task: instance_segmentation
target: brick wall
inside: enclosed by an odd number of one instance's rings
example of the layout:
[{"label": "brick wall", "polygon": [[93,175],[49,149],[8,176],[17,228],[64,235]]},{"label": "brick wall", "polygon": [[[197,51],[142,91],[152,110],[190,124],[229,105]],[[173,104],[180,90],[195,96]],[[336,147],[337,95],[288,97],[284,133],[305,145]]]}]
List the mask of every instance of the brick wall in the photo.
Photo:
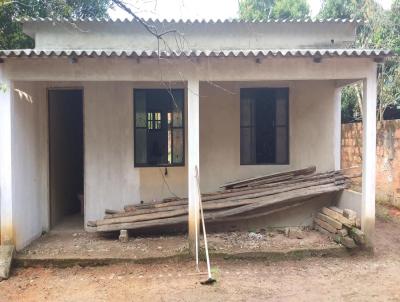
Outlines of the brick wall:
[{"label": "brick wall", "polygon": [[[400,120],[392,120],[388,121],[378,122],[377,127],[377,164],[376,168],[377,176],[377,199],[384,201],[388,201],[394,205],[400,206]],[[360,172],[362,163],[362,123],[342,124],[341,157],[341,164],[342,168],[359,167],[352,170]],[[360,186],[361,178],[354,182],[356,186]]]}]

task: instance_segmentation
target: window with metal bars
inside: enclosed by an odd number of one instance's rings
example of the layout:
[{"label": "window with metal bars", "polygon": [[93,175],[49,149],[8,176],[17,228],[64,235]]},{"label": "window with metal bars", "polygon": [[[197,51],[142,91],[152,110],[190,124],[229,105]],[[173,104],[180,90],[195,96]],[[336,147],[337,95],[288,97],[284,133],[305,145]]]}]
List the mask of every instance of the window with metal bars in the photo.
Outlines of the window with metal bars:
[{"label": "window with metal bars", "polygon": [[289,164],[289,92],[288,88],[245,88],[240,90],[240,159],[241,165],[276,164]]},{"label": "window with metal bars", "polygon": [[161,89],[134,89],[134,156],[135,166],[140,167],[175,166],[182,166],[185,164],[184,153],[184,89],[173,89],[169,90]]}]

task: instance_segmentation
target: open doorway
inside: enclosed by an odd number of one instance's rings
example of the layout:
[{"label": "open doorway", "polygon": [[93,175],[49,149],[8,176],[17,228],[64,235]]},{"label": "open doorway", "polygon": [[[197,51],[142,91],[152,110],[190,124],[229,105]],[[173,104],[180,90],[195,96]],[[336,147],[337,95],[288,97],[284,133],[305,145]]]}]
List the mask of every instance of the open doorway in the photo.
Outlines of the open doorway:
[{"label": "open doorway", "polygon": [[79,229],[83,228],[83,184],[84,180],[83,157],[83,91],[79,89],[50,89],[48,93],[49,119],[49,156],[50,178],[49,182],[50,188],[50,220],[51,228],[68,229]]}]

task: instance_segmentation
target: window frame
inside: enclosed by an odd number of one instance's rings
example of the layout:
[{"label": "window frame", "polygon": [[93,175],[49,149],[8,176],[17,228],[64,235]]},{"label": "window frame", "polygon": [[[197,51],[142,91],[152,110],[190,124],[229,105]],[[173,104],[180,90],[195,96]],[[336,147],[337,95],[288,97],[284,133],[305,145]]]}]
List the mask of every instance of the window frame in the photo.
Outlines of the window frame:
[{"label": "window frame", "polygon": [[[146,168],[169,167],[184,167],[186,162],[186,129],[185,110],[186,96],[185,89],[181,88],[168,89],[162,88],[133,88],[133,126],[134,146],[133,150],[134,154],[134,167],[141,168]],[[147,129],[148,132],[149,128],[139,127],[136,126],[136,115],[135,96],[137,91],[147,91],[145,92],[154,91],[166,91],[169,93],[173,93],[176,91],[182,94],[182,127],[171,127],[171,129],[182,129],[182,136],[183,140],[182,147],[183,148],[182,161],[181,163],[161,164],[137,163],[137,156],[135,147],[137,142],[136,128],[143,129]],[[167,127],[166,131],[168,139],[168,136],[169,127],[168,122],[168,116],[166,122]],[[173,150],[173,135],[171,135],[172,144],[171,150]],[[148,113],[146,110],[146,126],[148,125],[147,114]],[[150,131],[159,131],[162,129],[150,129]],[[161,126],[163,123],[162,116],[161,118]],[[153,122],[156,120],[154,118]]]},{"label": "window frame", "polygon": [[[290,90],[288,86],[284,87],[244,87],[240,88],[239,105],[239,158],[241,166],[285,166],[290,165],[291,154],[290,153],[291,150],[290,145]],[[254,90],[252,91],[269,90],[278,90],[276,89],[287,90],[287,109],[286,107],[287,123],[286,131],[287,139],[287,160],[283,163],[272,162],[270,163],[243,163],[242,158],[241,152],[242,144],[242,137],[241,133],[242,128],[250,128],[245,126],[242,127],[241,112],[241,108],[242,96],[244,91],[249,91]],[[277,126],[275,123],[274,128],[275,130],[277,127],[285,127],[281,125]],[[276,137],[275,139],[275,146],[276,144]],[[275,102],[276,104],[276,99]],[[275,115],[276,117],[276,112]]]}]

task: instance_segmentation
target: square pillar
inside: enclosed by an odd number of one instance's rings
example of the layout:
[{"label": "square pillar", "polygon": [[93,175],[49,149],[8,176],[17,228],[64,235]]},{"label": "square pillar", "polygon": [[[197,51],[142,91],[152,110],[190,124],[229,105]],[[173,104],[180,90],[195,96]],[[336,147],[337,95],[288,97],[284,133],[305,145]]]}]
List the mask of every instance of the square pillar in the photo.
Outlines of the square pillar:
[{"label": "square pillar", "polygon": [[333,137],[334,143],[333,141],[334,149],[334,169],[338,171],[341,167],[341,96],[342,88],[340,87],[335,89],[334,100],[334,133]]},{"label": "square pillar", "polygon": [[196,247],[198,243],[199,231],[200,224],[199,205],[200,201],[196,176],[196,166],[199,170],[199,80],[188,80],[188,118],[187,116],[188,123],[188,221],[189,249],[193,256],[195,253]]},{"label": "square pillar", "polygon": [[375,229],[375,194],[376,172],[376,116],[377,94],[376,64],[367,77],[367,78],[363,80],[363,98],[362,102],[363,110],[363,133],[362,176],[362,205],[361,226],[367,238],[367,246],[372,247],[373,245]]},{"label": "square pillar", "polygon": [[12,181],[12,124],[13,106],[12,102],[13,94],[13,83],[7,79],[0,64],[0,147],[0,202],[1,244],[14,244],[13,228]]}]

